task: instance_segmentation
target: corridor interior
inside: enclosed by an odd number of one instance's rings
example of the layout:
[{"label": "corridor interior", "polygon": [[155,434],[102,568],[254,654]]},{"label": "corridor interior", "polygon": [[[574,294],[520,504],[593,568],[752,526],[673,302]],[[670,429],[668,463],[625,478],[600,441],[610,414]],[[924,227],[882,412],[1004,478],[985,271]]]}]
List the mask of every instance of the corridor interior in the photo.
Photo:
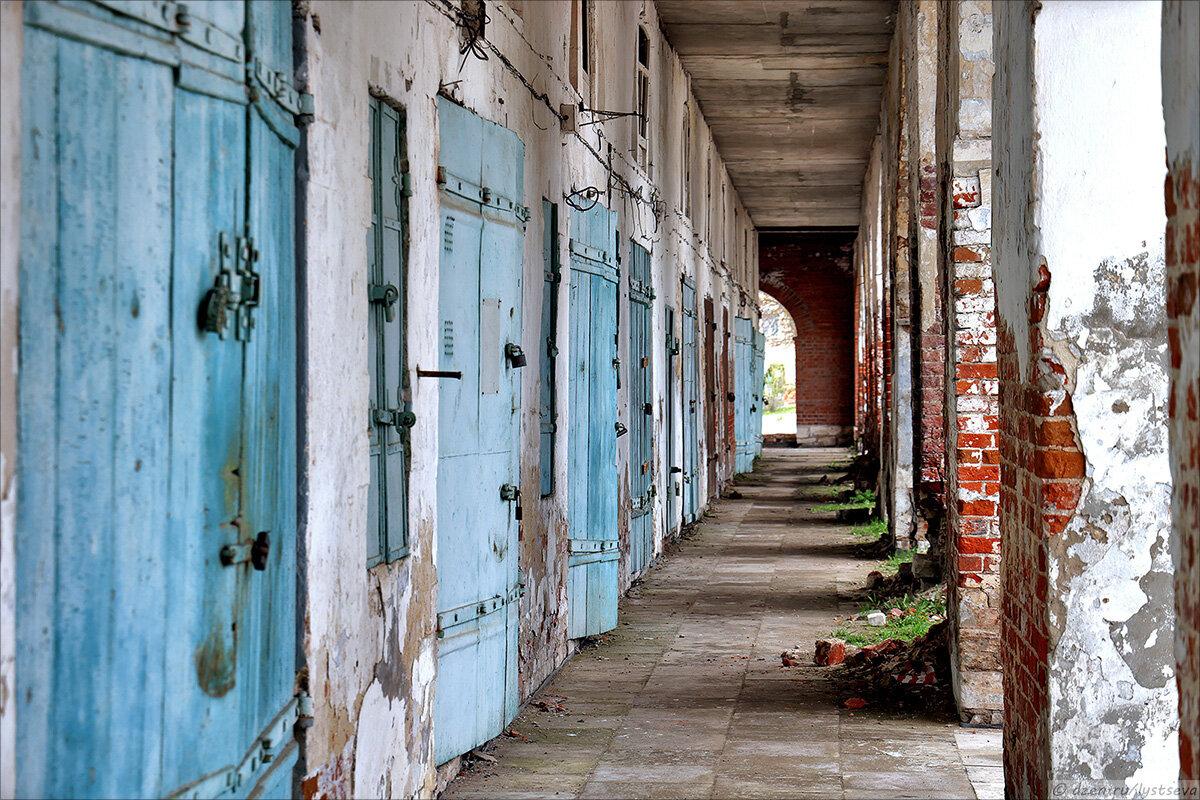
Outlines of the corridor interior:
[{"label": "corridor interior", "polygon": [[[862,541],[828,509],[828,482],[843,474],[852,454],[844,449],[767,447],[757,470],[734,484],[739,497],[722,500],[621,599],[619,627],[587,644],[528,702],[504,733],[466,758],[469,764],[441,796],[449,800],[524,798],[1003,798],[1000,730],[961,728],[952,710],[915,712],[874,704],[855,710],[844,707],[849,689],[830,680],[835,667],[812,666],[814,642],[860,609],[855,597],[879,563],[861,555]],[[780,652],[799,649],[801,665],[783,667]]]}]

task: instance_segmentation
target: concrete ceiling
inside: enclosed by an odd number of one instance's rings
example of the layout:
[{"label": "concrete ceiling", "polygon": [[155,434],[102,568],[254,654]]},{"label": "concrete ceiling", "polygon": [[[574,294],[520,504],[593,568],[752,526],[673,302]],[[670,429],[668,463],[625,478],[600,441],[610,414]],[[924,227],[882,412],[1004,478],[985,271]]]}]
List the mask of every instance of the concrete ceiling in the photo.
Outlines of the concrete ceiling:
[{"label": "concrete ceiling", "polygon": [[741,199],[759,229],[858,226],[863,177],[873,136],[877,130],[895,9],[894,0],[655,0],[665,33],[693,80],[693,88]]}]

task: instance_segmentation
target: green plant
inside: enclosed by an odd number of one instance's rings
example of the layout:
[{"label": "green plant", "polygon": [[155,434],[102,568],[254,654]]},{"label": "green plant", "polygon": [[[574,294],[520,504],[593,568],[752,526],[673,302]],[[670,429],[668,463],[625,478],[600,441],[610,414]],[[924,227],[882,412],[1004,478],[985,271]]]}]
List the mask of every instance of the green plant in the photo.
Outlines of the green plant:
[{"label": "green plant", "polygon": [[887,523],[883,519],[876,517],[861,525],[857,526],[852,529],[852,534],[856,536],[871,540],[877,540],[888,532]]},{"label": "green plant", "polygon": [[[882,599],[872,593],[861,606],[860,613],[867,610],[878,609],[889,615],[887,623],[881,627],[841,627],[832,632],[834,636],[856,646],[863,646],[875,644],[889,638],[911,641],[927,634],[932,625],[945,617],[946,605],[944,597],[941,593],[932,597],[916,596],[907,594],[899,598]],[[897,608],[903,612],[899,617],[888,612]]]},{"label": "green plant", "polygon": [[881,564],[880,571],[886,575],[893,575],[897,573],[901,564],[906,563],[911,563],[913,560],[913,550],[896,550]]},{"label": "green plant", "polygon": [[869,489],[856,491],[849,500],[830,503],[815,507],[814,510],[819,511],[838,511],[847,509],[866,508],[873,508],[875,504],[875,493]]}]

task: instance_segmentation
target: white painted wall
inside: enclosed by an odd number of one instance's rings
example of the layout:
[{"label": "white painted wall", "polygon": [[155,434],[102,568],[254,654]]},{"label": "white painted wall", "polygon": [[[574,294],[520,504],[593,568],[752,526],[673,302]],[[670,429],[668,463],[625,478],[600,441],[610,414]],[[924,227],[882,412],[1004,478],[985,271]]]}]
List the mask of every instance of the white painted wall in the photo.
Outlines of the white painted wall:
[{"label": "white painted wall", "polygon": [[[996,281],[999,319],[1013,331],[1024,379],[1035,383],[1055,380],[1041,365],[1056,361],[1064,366],[1087,470],[1083,497],[1066,529],[1048,543],[1050,663],[1049,667],[1050,781],[1108,780],[1171,784],[1178,769],[1176,697],[1171,646],[1173,611],[1168,503],[1171,482],[1166,451],[1166,343],[1163,300],[1163,133],[1159,70],[1160,9],[1157,3],[1046,2],[1034,18],[1030,51],[1029,21],[1020,14],[998,14],[997,63],[1006,65],[997,85],[995,157],[997,168]],[[1042,353],[1029,353],[1028,300],[1042,259],[1051,275],[1044,326],[1049,347]]]},{"label": "white painted wall", "polygon": [[[435,678],[437,381],[412,379],[415,415],[410,491],[410,556],[392,565],[365,570],[368,474],[365,416],[368,394],[365,230],[369,227],[370,202],[367,161],[369,91],[379,92],[405,108],[411,175],[407,345],[410,369],[436,363],[439,226],[436,107],[439,87],[471,110],[516,132],[525,145],[525,200],[533,213],[525,239],[523,321],[527,342],[539,335],[542,286],[541,198],[560,202],[560,259],[566,272],[570,211],[561,198],[573,189],[608,186],[607,167],[588,150],[601,154],[635,189],[661,199],[657,221],[651,208],[614,190],[611,201],[625,242],[631,235],[651,251],[655,290],[654,324],[656,473],[664,477],[671,462],[665,450],[666,333],[663,328],[664,303],[678,304],[678,280],[685,272],[696,279],[700,305],[708,294],[733,317],[748,310],[739,306],[739,286],[753,300],[757,291],[757,243],[736,194],[729,190],[724,208],[706,207],[701,154],[710,139],[680,64],[660,35],[652,4],[646,4],[644,24],[653,41],[650,175],[632,164],[629,118],[580,128],[579,136],[561,133],[553,113],[511,74],[493,52],[487,62],[458,54],[459,37],[441,2],[357,3],[314,0],[305,23],[307,90],[314,95],[316,117],[308,129],[310,178],[305,199],[308,288],[304,319],[308,330],[306,423],[307,539],[305,645],[316,720],[307,735],[308,790],[341,789],[355,796],[426,795],[434,790],[431,717]],[[553,102],[621,110],[632,104],[638,3],[596,3],[593,85],[571,86],[571,0],[516,4],[489,2],[487,38],[528,81]],[[528,584],[521,606],[521,691],[526,694],[562,662],[571,648],[565,636],[566,598],[566,369],[559,369],[559,423],[554,494],[544,500],[527,490],[520,563]],[[521,440],[522,484],[538,485],[538,369],[524,370]],[[710,237],[679,208],[681,164],[678,137],[685,101],[693,113],[692,206],[713,223]],[[620,420],[629,425],[626,278],[622,278]],[[678,504],[660,479],[655,541],[677,522]],[[617,440],[623,526],[628,524],[628,436]],[[567,281],[560,285],[559,352],[569,353]],[[388,674],[408,676],[402,691],[389,690]],[[718,159],[713,184],[726,174]]]}]

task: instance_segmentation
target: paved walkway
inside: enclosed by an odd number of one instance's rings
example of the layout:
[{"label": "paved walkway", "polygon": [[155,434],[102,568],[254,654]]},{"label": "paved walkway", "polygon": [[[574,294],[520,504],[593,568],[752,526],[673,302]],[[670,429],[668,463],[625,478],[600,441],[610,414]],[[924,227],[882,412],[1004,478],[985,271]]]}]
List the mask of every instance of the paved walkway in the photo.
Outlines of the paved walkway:
[{"label": "paved walkway", "polygon": [[967,731],[952,722],[838,707],[839,696],[817,667],[781,668],[779,653],[794,646],[807,648],[857,608],[845,595],[860,585],[873,564],[852,557],[853,536],[828,513],[811,510],[822,501],[814,484],[832,462],[849,458],[843,450],[767,449],[759,472],[740,487],[743,499],[722,501],[675,554],[669,556],[620,602],[620,626],[596,646],[580,651],[510,726],[521,738],[501,736],[483,750],[497,761],[482,761],[448,786],[443,798],[571,797],[592,798],[762,798],[1002,797],[999,731]]}]

